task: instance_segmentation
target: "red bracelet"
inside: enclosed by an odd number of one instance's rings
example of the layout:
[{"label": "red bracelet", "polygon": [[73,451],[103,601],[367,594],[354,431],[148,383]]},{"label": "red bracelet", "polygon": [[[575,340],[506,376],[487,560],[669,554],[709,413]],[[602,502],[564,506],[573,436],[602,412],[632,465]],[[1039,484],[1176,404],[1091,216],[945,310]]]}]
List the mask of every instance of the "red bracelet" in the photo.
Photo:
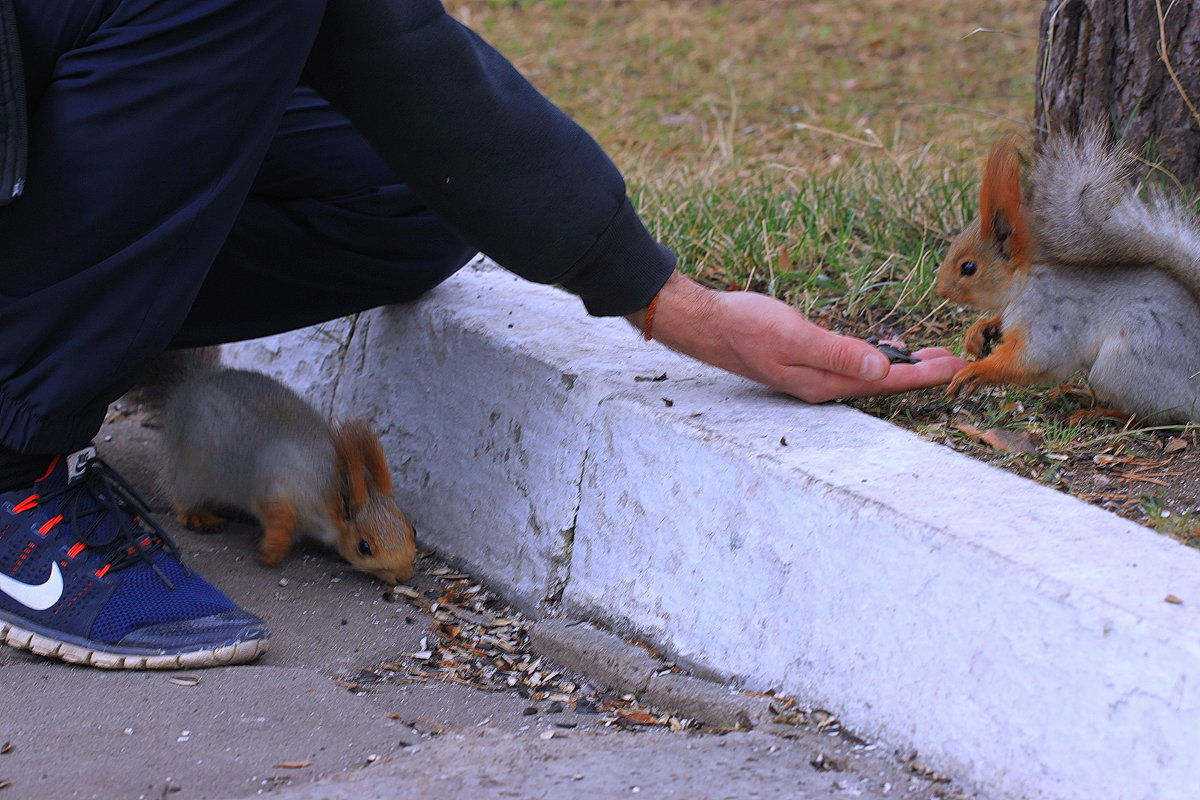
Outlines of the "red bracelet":
[{"label": "red bracelet", "polygon": [[651,334],[654,317],[658,300],[657,293],[654,298],[649,303],[643,325],[642,333],[645,340],[649,342],[652,338]]}]

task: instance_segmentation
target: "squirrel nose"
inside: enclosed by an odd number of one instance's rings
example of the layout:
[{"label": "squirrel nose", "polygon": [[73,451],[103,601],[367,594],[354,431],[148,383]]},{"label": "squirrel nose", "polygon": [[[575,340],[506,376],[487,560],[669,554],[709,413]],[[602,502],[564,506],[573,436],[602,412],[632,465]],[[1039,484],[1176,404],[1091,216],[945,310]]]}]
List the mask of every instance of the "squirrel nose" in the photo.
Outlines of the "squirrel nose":
[{"label": "squirrel nose", "polygon": [[413,570],[411,566],[404,568],[387,571],[382,571],[375,573],[381,580],[392,585],[406,583],[412,576]]}]

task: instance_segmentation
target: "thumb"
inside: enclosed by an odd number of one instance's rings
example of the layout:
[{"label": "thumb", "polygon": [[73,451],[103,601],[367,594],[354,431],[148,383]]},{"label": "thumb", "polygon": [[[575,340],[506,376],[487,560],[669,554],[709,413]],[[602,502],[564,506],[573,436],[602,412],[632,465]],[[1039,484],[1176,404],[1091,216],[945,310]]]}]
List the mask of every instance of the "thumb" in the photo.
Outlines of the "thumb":
[{"label": "thumb", "polygon": [[863,340],[847,336],[827,332],[826,336],[821,337],[810,354],[809,365],[845,376],[852,377],[867,381],[877,381],[885,377],[890,370],[890,361],[885,355]]}]

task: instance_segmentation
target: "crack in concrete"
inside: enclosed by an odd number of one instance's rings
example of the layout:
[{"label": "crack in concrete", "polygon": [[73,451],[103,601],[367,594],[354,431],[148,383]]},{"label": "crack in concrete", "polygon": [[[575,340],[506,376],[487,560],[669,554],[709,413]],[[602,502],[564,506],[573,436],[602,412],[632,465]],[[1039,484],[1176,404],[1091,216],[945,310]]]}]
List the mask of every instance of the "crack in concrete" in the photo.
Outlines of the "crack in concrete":
[{"label": "crack in concrete", "polygon": [[[348,317],[349,329],[344,339],[338,342],[337,354],[338,364],[333,371],[332,388],[330,395],[330,408],[326,410],[328,414],[332,415],[335,409],[339,408],[339,393],[346,362],[346,358],[355,339],[361,314],[354,314]],[[362,348],[363,358],[365,360],[366,347]],[[364,365],[360,363],[359,375]]]},{"label": "crack in concrete", "polygon": [[551,588],[543,602],[548,606],[556,606],[560,603],[565,590],[570,582],[573,559],[574,544],[579,515],[582,505],[584,490],[584,481],[591,456],[590,447],[585,447],[582,454],[578,478],[573,483],[577,491],[577,499],[572,512],[571,523],[569,527],[562,531],[563,548],[560,564],[561,574],[554,578]]}]

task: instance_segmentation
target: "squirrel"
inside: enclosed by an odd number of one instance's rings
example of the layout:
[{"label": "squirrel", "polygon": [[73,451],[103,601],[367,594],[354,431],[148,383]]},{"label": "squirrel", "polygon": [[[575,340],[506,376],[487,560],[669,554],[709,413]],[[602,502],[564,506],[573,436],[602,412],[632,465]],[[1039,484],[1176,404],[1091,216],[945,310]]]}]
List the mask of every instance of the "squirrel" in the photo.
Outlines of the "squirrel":
[{"label": "squirrel", "polygon": [[391,478],[380,441],[365,422],[353,420],[330,425],[320,413],[287,386],[259,372],[224,368],[215,347],[165,354],[150,367],[139,386],[143,402],[157,407],[163,458],[161,479],[179,523],[194,530],[211,530],[223,524],[215,511],[229,507],[254,514],[263,528],[258,550],[260,564],[275,567],[287,556],[296,535],[307,535],[336,550],[352,566],[393,585],[411,578],[415,551],[415,529],[392,495]]},{"label": "squirrel", "polygon": [[944,298],[996,312],[971,326],[964,337],[964,352],[978,358],[954,375],[947,393],[973,392],[989,382],[1022,385],[1056,384],[1083,370],[1097,396],[1112,407],[1099,413],[1173,424],[1200,419],[1200,226],[1178,198],[1153,189],[1144,200],[1132,180],[1134,156],[1114,145],[1095,127],[1076,137],[1057,135],[1049,139],[1031,165],[1027,189],[1022,187],[1022,158],[1015,138],[1004,138],[989,155],[982,180],[979,216],[953,240],[937,273],[936,292]]}]

